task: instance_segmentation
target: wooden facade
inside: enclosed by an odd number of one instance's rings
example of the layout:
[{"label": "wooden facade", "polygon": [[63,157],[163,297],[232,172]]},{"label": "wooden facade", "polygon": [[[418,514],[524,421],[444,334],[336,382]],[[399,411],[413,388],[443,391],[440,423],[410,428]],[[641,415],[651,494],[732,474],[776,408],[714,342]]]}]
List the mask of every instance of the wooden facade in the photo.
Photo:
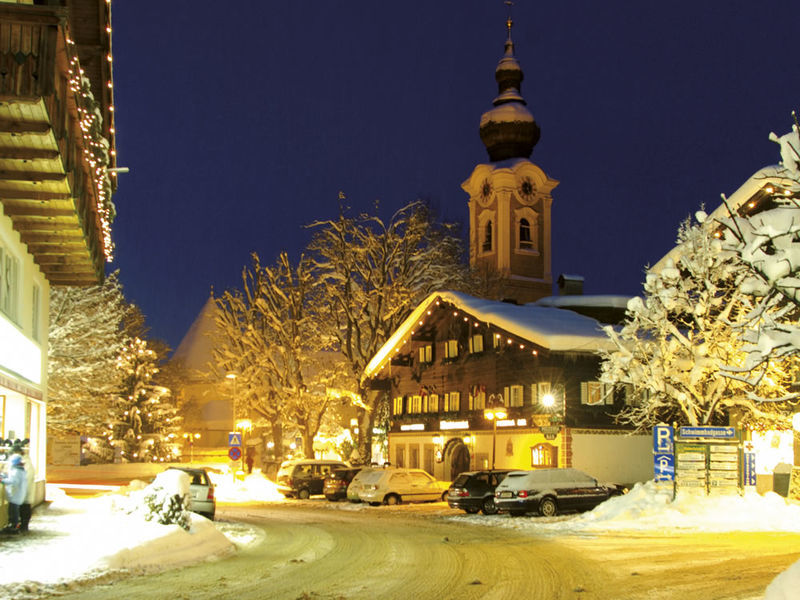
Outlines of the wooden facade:
[{"label": "wooden facade", "polygon": [[0,204],[39,267],[52,285],[91,285],[103,280],[105,263],[112,257],[110,225],[115,213],[110,199],[116,187],[113,112],[113,87],[111,74],[110,5],[106,0],[69,0],[60,2],[48,2],[46,6],[19,4],[0,4]]},{"label": "wooden facade", "polygon": [[[586,458],[573,454],[573,440],[578,436],[582,443],[597,436],[613,441],[608,453],[623,455],[631,452],[625,447],[632,439],[638,447],[647,444],[614,421],[614,415],[622,410],[628,398],[623,388],[614,389],[598,381],[600,360],[596,350],[608,343],[598,321],[555,307],[508,306],[503,303],[473,299],[497,310],[495,317],[472,309],[459,300],[470,297],[447,292],[428,298],[384,347],[384,360],[374,360],[368,368],[370,385],[379,393],[387,394],[391,415],[388,434],[390,462],[425,469],[441,479],[451,480],[461,471],[488,467],[524,469],[558,466],[586,466]],[[643,479],[640,468],[633,473],[617,464],[610,464],[607,470],[591,463],[594,474],[625,482]],[[569,322],[564,332],[576,325],[583,332],[573,340],[563,337],[551,344],[534,331],[537,319],[543,331],[558,329],[557,323]],[[488,420],[486,411],[502,407],[505,416],[498,420]],[[518,315],[525,325],[518,327],[512,321]]]}]

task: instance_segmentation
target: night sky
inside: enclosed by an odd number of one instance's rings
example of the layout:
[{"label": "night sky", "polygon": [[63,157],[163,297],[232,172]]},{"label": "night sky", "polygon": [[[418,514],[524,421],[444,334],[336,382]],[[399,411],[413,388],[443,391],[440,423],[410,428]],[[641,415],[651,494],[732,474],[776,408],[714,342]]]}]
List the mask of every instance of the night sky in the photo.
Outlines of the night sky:
[{"label": "night sky", "polygon": [[[477,163],[489,161],[478,135],[478,121],[497,93],[493,72],[504,50],[506,9],[501,0],[391,1],[193,1],[135,0],[112,3],[115,100],[118,164],[131,170],[119,177],[113,233],[117,253],[109,270],[119,268],[127,297],[141,307],[154,336],[176,348],[210,293],[236,287],[253,250],[268,264],[284,249],[295,257],[310,239],[309,221],[337,217],[341,190],[354,210],[372,210],[377,200],[383,217],[418,197],[427,198],[445,220],[467,221],[467,196],[460,186]],[[770,130],[782,135],[790,129],[792,110],[800,109],[800,60],[797,46],[800,1],[551,2],[519,0],[513,8],[515,51],[526,76],[521,91],[543,134],[530,159],[561,184],[553,192],[553,277],[563,272],[585,276],[585,294],[639,294],[644,269],[672,248],[679,222],[704,204],[711,209],[761,167],[779,161],[778,146],[767,139]]]}]

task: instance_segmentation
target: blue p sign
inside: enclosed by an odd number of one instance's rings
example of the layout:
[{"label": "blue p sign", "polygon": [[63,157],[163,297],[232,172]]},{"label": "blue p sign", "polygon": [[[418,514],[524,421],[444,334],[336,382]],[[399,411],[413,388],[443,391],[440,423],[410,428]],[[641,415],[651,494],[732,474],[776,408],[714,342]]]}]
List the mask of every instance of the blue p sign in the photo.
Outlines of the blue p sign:
[{"label": "blue p sign", "polygon": [[674,454],[674,431],[672,426],[666,425],[658,425],[654,427],[653,431],[654,453],[659,454]]}]

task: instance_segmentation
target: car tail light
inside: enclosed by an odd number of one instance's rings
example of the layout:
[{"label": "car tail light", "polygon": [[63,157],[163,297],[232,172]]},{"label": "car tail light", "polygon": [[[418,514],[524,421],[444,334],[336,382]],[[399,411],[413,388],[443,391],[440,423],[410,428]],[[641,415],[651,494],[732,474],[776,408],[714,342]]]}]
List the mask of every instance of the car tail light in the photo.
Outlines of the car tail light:
[{"label": "car tail light", "polygon": [[465,489],[458,489],[460,490],[456,490],[457,494],[457,496],[462,497],[467,497],[470,495],[468,491]]},{"label": "car tail light", "polygon": [[213,486],[209,486],[208,490],[207,499],[209,501],[215,500],[214,499],[214,490]]},{"label": "car tail light", "polygon": [[520,498],[527,498],[528,496],[528,491],[524,490],[520,490],[517,495]]}]

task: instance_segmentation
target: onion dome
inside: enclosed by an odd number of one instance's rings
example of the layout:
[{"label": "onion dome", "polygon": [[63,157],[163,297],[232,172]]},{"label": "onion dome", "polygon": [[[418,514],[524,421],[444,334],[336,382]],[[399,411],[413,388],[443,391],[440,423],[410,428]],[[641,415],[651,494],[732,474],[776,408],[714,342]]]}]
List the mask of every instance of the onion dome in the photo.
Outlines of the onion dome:
[{"label": "onion dome", "polygon": [[498,95],[493,102],[494,107],[482,115],[480,123],[480,137],[487,149],[491,161],[495,162],[513,158],[529,158],[540,136],[540,130],[520,93],[523,72],[514,55],[514,46],[511,36],[512,20],[507,19],[508,37],[505,43],[505,53],[499,62],[495,72],[495,78],[498,84]]}]

